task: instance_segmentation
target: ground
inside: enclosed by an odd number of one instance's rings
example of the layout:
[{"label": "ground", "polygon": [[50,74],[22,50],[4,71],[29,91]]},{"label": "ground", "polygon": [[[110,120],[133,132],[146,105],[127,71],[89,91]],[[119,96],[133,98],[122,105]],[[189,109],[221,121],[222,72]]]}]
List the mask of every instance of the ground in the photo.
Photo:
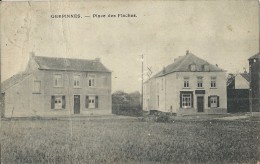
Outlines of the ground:
[{"label": "ground", "polygon": [[231,121],[227,120],[208,119],[196,117],[187,119],[178,119],[165,123],[160,123],[152,121],[145,121],[143,119],[119,116],[108,116],[104,117],[69,118],[51,119],[33,119],[1,120],[1,162],[4,163],[102,163],[154,163],[158,162],[167,163],[191,163],[242,163],[254,163],[260,160],[260,124],[259,120],[251,120],[247,119]]}]

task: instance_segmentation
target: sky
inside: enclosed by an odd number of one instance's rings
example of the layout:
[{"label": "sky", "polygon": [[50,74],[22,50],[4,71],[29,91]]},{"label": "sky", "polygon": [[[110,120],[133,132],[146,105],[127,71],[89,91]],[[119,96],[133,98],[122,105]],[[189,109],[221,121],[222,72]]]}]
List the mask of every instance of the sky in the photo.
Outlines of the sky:
[{"label": "sky", "polygon": [[[95,1],[31,2],[2,2],[1,7],[1,77],[2,81],[19,72],[24,70],[28,61],[30,52],[34,52],[36,56],[61,57],[88,59],[101,58],[101,62],[112,71],[112,92],[119,90],[130,92],[141,90],[141,55],[144,54],[144,81],[149,77],[146,75],[147,67],[151,67],[153,73],[160,71],[163,67],[173,63],[174,59],[185,54],[187,50],[212,64],[217,64],[221,68],[227,70],[227,73],[234,73],[243,72],[244,68],[248,71],[248,58],[253,55],[259,52],[259,35],[258,2],[255,0],[201,0],[197,1],[193,0],[179,1],[173,1]],[[58,14],[80,14],[81,18],[51,18],[51,15],[56,15]],[[137,17],[125,18],[107,18],[108,14],[135,14]],[[93,18],[93,14],[106,15],[106,18]]]}]

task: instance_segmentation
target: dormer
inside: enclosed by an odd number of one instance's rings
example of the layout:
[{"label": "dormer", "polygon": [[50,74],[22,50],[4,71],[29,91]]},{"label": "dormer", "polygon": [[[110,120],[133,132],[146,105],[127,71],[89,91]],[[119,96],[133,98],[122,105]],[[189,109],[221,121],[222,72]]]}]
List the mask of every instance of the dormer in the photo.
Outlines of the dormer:
[{"label": "dormer", "polygon": [[190,71],[194,72],[194,71],[198,70],[196,68],[196,65],[195,64],[191,64],[190,67]]},{"label": "dormer", "polygon": [[69,67],[70,65],[70,64],[69,60],[65,59],[64,62],[66,67]]},{"label": "dormer", "polygon": [[210,71],[209,66],[209,64],[204,64],[203,67],[203,71],[207,71],[206,72]]}]

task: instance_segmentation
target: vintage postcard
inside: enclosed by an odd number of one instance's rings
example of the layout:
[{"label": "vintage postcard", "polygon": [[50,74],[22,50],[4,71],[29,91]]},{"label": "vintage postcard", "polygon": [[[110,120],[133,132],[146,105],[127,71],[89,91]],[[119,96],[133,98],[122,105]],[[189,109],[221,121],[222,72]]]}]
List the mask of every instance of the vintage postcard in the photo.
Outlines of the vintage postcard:
[{"label": "vintage postcard", "polygon": [[255,0],[217,0],[127,1],[96,1],[72,0],[70,1],[2,1],[0,10],[1,24],[0,47],[1,71],[0,104],[1,110],[0,163],[153,163],[260,163],[260,83],[259,2]]}]

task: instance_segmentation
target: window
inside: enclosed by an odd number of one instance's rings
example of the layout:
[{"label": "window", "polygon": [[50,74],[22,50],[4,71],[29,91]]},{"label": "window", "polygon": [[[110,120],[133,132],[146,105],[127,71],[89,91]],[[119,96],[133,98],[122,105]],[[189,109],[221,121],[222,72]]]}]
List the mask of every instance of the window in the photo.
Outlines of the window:
[{"label": "window", "polygon": [[76,87],[80,87],[80,75],[74,75],[73,78],[73,86]]},{"label": "window", "polygon": [[196,71],[196,66],[197,65],[193,64],[191,65],[190,66],[190,70],[192,71]]},{"label": "window", "polygon": [[63,83],[62,78],[62,74],[54,74],[54,87],[62,87]]},{"label": "window", "polygon": [[211,77],[211,88],[216,88],[216,77]]},{"label": "window", "polygon": [[193,93],[188,91],[181,91],[180,94],[180,107],[183,108],[193,108]]},{"label": "window", "polygon": [[41,81],[34,81],[33,86],[33,93],[41,93]]},{"label": "window", "polygon": [[51,96],[51,109],[65,109],[66,102],[65,101],[65,96]]},{"label": "window", "polygon": [[94,87],[96,85],[95,82],[95,75],[89,75],[88,80],[88,85],[92,87]]},{"label": "window", "polygon": [[184,88],[189,88],[189,78],[184,78]]},{"label": "window", "polygon": [[197,86],[198,88],[202,88],[203,86],[203,77],[197,77]]},{"label": "window", "polygon": [[182,107],[185,108],[190,108],[191,106],[191,94],[183,94],[182,97]]},{"label": "window", "polygon": [[98,96],[90,95],[88,96],[86,96],[85,105],[85,107],[91,109],[98,108]]},{"label": "window", "polygon": [[208,99],[208,107],[210,107],[214,108],[219,107],[219,96],[209,96]]}]

